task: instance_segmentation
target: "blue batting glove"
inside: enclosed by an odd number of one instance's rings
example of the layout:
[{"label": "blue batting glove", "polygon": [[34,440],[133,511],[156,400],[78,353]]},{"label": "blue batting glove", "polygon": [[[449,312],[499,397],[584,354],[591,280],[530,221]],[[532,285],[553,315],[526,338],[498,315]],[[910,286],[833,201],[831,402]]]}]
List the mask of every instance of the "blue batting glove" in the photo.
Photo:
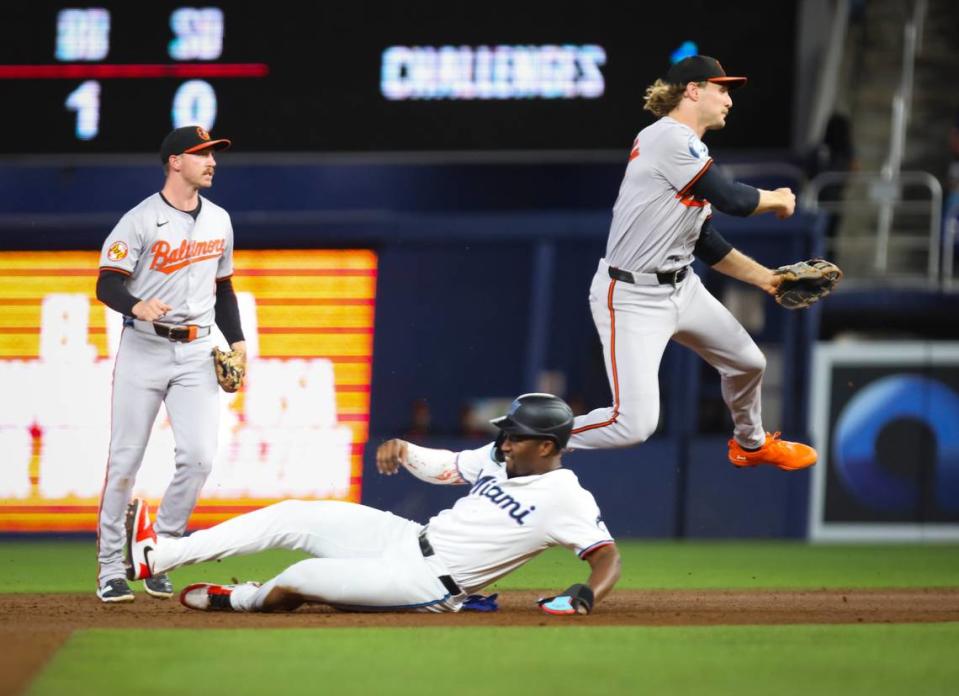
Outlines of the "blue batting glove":
[{"label": "blue batting glove", "polygon": [[540,606],[545,613],[555,615],[567,615],[576,614],[577,612],[573,605],[571,596],[558,596],[557,597],[549,598],[540,601]]}]

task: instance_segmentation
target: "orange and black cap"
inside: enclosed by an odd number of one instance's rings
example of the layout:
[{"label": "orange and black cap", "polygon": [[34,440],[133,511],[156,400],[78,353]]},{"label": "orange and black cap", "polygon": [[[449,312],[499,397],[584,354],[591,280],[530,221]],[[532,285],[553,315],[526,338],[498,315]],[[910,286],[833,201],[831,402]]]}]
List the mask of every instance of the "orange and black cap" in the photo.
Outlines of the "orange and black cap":
[{"label": "orange and black cap", "polygon": [[160,147],[160,154],[161,162],[166,163],[171,155],[178,155],[186,153],[195,153],[206,149],[223,150],[228,149],[231,145],[231,141],[227,139],[212,139],[210,135],[202,126],[192,125],[174,129],[164,139]]},{"label": "orange and black cap", "polygon": [[724,85],[731,89],[745,85],[747,78],[741,77],[727,76],[719,61],[712,57],[701,55],[695,55],[686,58],[672,65],[665,78],[665,82],[670,84],[683,85],[693,82],[702,82],[706,81]]}]

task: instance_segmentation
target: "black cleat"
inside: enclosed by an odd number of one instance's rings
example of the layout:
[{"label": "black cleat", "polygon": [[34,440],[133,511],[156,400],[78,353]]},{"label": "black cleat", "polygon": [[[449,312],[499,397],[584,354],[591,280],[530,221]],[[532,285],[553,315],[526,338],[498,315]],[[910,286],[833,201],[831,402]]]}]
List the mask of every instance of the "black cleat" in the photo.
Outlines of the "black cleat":
[{"label": "black cleat", "polygon": [[162,573],[150,577],[144,580],[144,588],[147,594],[155,598],[163,599],[167,599],[172,597],[174,593],[174,586],[166,573]]},{"label": "black cleat", "polygon": [[97,595],[103,603],[125,603],[134,601],[135,595],[124,578],[115,578],[107,581],[97,589]]}]

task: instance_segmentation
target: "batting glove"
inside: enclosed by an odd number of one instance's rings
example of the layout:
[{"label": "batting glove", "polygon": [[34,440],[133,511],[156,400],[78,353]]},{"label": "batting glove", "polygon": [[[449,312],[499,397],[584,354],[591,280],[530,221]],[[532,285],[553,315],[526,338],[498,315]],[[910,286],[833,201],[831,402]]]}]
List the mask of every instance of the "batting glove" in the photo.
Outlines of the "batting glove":
[{"label": "batting glove", "polygon": [[561,595],[539,599],[538,604],[545,613],[555,615],[589,614],[592,610],[594,602],[594,594],[591,588],[583,584],[575,584],[564,591]]}]

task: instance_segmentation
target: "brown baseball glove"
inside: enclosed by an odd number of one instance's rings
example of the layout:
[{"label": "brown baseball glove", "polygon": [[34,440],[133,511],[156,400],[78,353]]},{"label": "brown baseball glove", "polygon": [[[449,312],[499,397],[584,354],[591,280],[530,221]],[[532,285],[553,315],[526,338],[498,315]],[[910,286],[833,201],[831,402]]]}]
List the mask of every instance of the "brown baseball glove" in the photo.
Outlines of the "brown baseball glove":
[{"label": "brown baseball glove", "polygon": [[242,384],[246,369],[246,357],[244,353],[237,351],[224,351],[215,346],[212,352],[217,380],[223,390],[229,393],[235,393]]},{"label": "brown baseball glove", "polygon": [[782,306],[789,309],[806,308],[828,295],[843,277],[843,272],[837,265],[823,259],[810,259],[778,268],[773,273],[782,276],[782,282],[776,287],[775,300]]}]

